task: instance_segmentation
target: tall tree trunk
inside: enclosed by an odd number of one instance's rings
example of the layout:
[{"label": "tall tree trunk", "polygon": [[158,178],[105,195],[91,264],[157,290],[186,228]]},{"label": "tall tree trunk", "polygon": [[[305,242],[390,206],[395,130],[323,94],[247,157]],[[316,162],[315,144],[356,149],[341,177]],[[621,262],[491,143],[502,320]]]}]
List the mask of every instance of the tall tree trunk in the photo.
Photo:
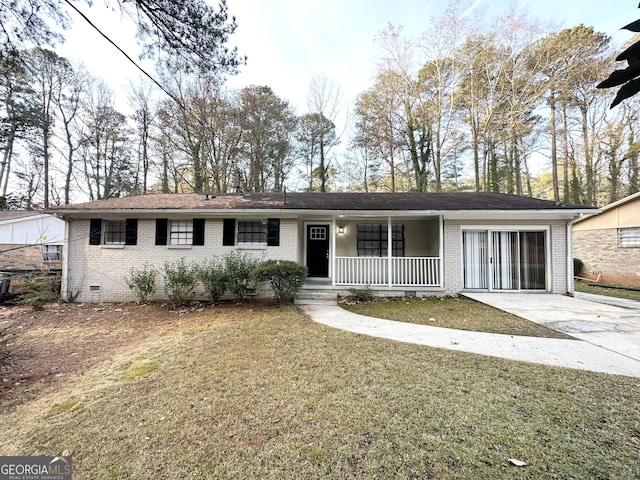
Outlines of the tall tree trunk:
[{"label": "tall tree trunk", "polygon": [[49,172],[49,148],[50,126],[49,118],[44,118],[43,135],[43,163],[44,185],[44,208],[49,208],[49,191],[50,187]]},{"label": "tall tree trunk", "polygon": [[556,119],[556,107],[555,92],[552,91],[549,101],[550,109],[551,157],[552,178],[553,192],[553,197],[554,201],[560,201],[559,186],[559,181],[557,157],[557,142]]},{"label": "tall tree trunk", "polygon": [[567,106],[566,102],[563,102],[562,107],[562,117],[563,153],[563,201],[568,202],[570,201],[571,195],[569,181],[569,144],[568,121]]},{"label": "tall tree trunk", "polygon": [[476,124],[473,120],[471,123],[471,136],[473,153],[474,165],[475,187],[475,191],[478,192],[481,190],[480,177],[480,167],[479,144],[479,140],[478,129]]},{"label": "tall tree trunk", "polygon": [[17,128],[16,124],[13,122],[7,136],[5,149],[3,153],[3,157],[2,162],[0,166],[0,181],[2,185],[2,197],[6,197],[8,182],[10,171],[13,149]]},{"label": "tall tree trunk", "polygon": [[581,124],[582,128],[584,149],[585,169],[585,178],[586,186],[585,193],[587,202],[596,205],[595,192],[595,182],[593,166],[593,155],[588,129],[588,112],[586,106],[580,107],[582,118]]}]

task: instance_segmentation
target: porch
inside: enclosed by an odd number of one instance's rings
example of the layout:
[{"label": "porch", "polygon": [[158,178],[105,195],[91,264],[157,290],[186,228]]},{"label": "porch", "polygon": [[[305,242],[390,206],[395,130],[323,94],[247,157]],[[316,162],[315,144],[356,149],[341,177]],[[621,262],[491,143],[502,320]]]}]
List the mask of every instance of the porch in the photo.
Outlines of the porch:
[{"label": "porch", "polygon": [[442,260],[442,217],[368,217],[346,218],[338,216],[325,223],[318,221],[305,221],[305,250],[304,254],[310,278],[327,278],[333,287],[411,288],[442,288],[443,265]]}]

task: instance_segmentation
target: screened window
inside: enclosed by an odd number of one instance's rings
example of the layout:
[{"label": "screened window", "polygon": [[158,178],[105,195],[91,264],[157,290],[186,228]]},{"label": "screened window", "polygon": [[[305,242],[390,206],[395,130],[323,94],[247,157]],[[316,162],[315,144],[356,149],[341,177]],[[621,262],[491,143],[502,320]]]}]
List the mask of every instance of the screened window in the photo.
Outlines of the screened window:
[{"label": "screened window", "polygon": [[192,245],[193,241],[193,220],[174,220],[170,222],[170,245]]},{"label": "screened window", "polygon": [[[358,246],[358,256],[377,257],[383,257],[388,255],[388,226],[385,224],[358,224],[357,242]],[[404,228],[404,224],[392,224],[392,256],[397,257],[403,257],[405,247]]]},{"label": "screened window", "polygon": [[619,245],[622,247],[640,247],[640,227],[631,227],[627,228],[621,228],[618,230],[619,236]]},{"label": "screened window", "polygon": [[124,245],[126,238],[126,220],[104,220],[104,245]]},{"label": "screened window", "polygon": [[261,244],[267,244],[267,227],[268,223],[267,220],[252,220],[246,221],[240,220],[238,223],[238,235],[237,239],[238,243]]}]

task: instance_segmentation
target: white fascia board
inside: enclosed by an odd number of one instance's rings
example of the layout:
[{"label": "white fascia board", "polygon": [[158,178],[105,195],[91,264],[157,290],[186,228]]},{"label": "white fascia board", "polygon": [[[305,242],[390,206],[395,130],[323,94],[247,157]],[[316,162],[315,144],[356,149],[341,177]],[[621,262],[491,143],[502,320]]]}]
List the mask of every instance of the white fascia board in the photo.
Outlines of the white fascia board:
[{"label": "white fascia board", "polygon": [[21,222],[25,222],[30,221],[37,220],[49,217],[53,217],[53,215],[47,214],[41,213],[43,214],[35,214],[16,217],[10,219],[0,220],[0,225],[13,224]]},{"label": "white fascia board", "polygon": [[[445,219],[453,220],[494,219],[504,219],[563,220],[573,220],[587,213],[586,210],[574,210],[504,210],[450,211],[441,212]],[[592,213],[592,208],[587,212]]]},{"label": "white fascia board", "polygon": [[153,218],[171,217],[169,218],[192,217],[218,218],[227,217],[275,217],[279,218],[320,217],[352,218],[399,217],[426,217],[441,216],[447,219],[456,220],[489,219],[495,218],[504,219],[559,219],[572,220],[586,214],[594,213],[593,209],[585,210],[580,209],[564,210],[391,210],[320,210],[298,209],[164,209],[110,209],[106,210],[69,210],[56,215],[63,218],[102,218],[106,217]]}]

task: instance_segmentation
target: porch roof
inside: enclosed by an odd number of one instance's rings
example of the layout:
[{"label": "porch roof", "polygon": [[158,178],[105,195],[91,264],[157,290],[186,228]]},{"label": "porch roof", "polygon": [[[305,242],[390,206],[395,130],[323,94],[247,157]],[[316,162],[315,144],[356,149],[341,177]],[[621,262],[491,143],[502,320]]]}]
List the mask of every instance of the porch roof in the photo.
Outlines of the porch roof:
[{"label": "porch roof", "polygon": [[382,213],[401,212],[428,212],[433,215],[442,212],[478,212],[482,211],[505,212],[539,212],[573,214],[585,214],[597,211],[596,207],[587,207],[527,197],[490,192],[443,192],[381,193],[332,193],[303,192],[299,193],[213,194],[151,194],[107,199],[77,204],[51,207],[48,212],[67,217],[93,215],[103,213],[139,213],[182,212],[221,213],[261,211],[266,214],[270,211],[283,213],[340,212],[377,211]]}]

